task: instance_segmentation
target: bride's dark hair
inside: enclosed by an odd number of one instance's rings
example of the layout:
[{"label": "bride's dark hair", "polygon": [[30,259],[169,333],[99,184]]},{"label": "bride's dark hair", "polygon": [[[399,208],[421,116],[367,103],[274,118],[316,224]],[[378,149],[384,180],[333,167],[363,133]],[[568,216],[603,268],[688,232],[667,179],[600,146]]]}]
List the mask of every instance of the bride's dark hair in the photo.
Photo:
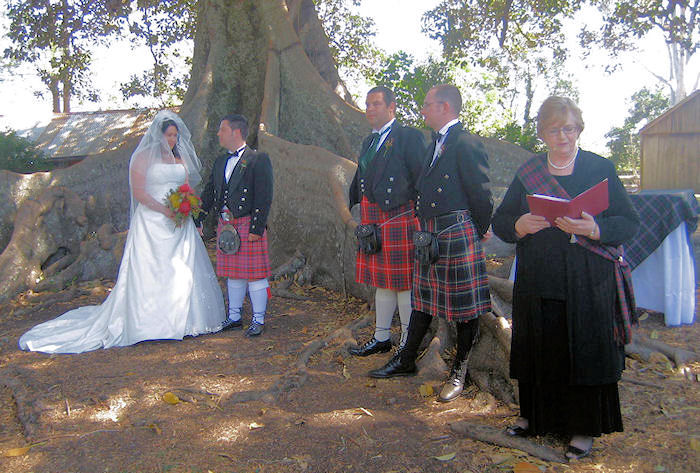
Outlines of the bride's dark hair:
[{"label": "bride's dark hair", "polygon": [[[179,133],[179,128],[174,120],[168,119],[167,119],[163,121],[161,128],[162,133],[164,134],[170,126],[174,126]],[[176,144],[172,149],[173,155],[178,158],[180,158],[180,155],[177,149],[177,142]],[[179,141],[179,136],[178,139]]]}]

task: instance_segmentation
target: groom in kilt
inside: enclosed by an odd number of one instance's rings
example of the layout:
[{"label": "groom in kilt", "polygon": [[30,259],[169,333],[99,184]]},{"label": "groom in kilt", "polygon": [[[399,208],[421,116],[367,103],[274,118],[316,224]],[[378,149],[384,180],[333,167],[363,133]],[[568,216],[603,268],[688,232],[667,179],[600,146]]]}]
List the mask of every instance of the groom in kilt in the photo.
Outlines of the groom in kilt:
[{"label": "groom in kilt", "polygon": [[[266,226],[273,195],[273,179],[271,162],[267,154],[247,147],[248,121],[243,115],[231,114],[222,118],[217,135],[221,146],[227,151],[216,159],[209,180],[202,193],[202,213],[196,223],[201,233],[201,223],[206,213],[213,209],[218,216],[217,237],[218,235],[216,274],[227,279],[229,306],[227,319],[223,330],[242,328],[241,311],[246,292],[249,292],[253,313],[253,317],[245,336],[257,336],[263,333],[265,315],[269,290],[268,278],[270,273]],[[234,252],[222,247],[222,230],[232,236],[231,227],[235,228],[240,240],[240,247]]]},{"label": "groom in kilt", "polygon": [[370,376],[380,378],[411,375],[415,373],[418,350],[434,316],[456,322],[457,336],[457,354],[449,377],[438,397],[439,401],[447,402],[457,398],[463,390],[467,376],[467,358],[478,329],[478,316],[490,310],[490,297],[484,257],[481,241],[488,230],[493,204],[489,187],[487,156],[481,143],[463,129],[458,117],[462,104],[461,93],[453,85],[440,85],[431,89],[425,97],[422,113],[428,126],[435,130],[433,144],[428,149],[426,161],[417,183],[416,211],[422,231],[429,232],[437,239],[438,249],[435,262],[423,264],[415,260],[413,286],[413,311],[404,348],[383,367],[370,372]]},{"label": "groom in kilt", "polygon": [[415,184],[421,169],[425,155],[425,144],[423,134],[414,128],[401,125],[395,118],[396,103],[394,93],[385,86],[376,86],[369,91],[366,98],[366,118],[374,132],[363,141],[357,170],[349,190],[349,206],[360,203],[361,225],[373,226],[379,237],[380,245],[378,251],[370,254],[363,250],[362,244],[358,249],[356,263],[356,281],[376,288],[375,299],[376,321],[374,337],[360,346],[349,350],[354,356],[366,356],[391,350],[390,329],[394,313],[398,305],[402,331],[399,347],[403,346],[406,339],[411,312],[411,290],[413,278],[413,234],[419,227],[414,211],[414,204],[416,195]]}]

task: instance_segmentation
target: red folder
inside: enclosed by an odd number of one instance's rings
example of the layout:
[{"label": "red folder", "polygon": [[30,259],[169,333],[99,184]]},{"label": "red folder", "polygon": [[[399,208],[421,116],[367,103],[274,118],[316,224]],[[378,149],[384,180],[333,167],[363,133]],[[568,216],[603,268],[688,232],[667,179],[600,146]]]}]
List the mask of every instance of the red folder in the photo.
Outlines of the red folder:
[{"label": "red folder", "polygon": [[557,217],[561,217],[580,218],[582,210],[594,216],[607,209],[609,205],[608,182],[607,178],[601,182],[583,192],[577,196],[570,200],[557,197],[539,194],[526,195],[531,214],[543,216],[552,224]]}]

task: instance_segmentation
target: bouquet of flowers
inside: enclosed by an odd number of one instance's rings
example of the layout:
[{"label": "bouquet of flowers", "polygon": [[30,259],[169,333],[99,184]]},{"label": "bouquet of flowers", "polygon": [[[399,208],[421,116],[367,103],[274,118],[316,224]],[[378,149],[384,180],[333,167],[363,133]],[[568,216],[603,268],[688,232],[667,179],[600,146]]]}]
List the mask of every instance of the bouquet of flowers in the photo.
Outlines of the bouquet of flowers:
[{"label": "bouquet of flowers", "polygon": [[191,216],[197,218],[201,212],[201,199],[195,195],[193,189],[186,183],[176,188],[169,191],[165,199],[165,205],[173,211],[174,215],[173,219],[177,227],[181,226],[186,219]]}]

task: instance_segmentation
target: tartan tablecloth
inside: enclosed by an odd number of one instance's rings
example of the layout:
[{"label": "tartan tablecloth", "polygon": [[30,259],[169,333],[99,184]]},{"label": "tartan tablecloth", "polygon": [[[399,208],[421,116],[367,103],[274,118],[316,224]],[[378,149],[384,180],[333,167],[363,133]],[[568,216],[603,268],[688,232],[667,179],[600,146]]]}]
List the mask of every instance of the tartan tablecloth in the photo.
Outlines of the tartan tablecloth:
[{"label": "tartan tablecloth", "polygon": [[632,202],[640,216],[641,224],[639,232],[625,247],[625,258],[633,269],[637,266],[661,245],[666,236],[676,229],[680,223],[685,222],[687,227],[688,242],[692,249],[691,235],[696,230],[700,208],[692,190],[652,190],[630,195]]}]

